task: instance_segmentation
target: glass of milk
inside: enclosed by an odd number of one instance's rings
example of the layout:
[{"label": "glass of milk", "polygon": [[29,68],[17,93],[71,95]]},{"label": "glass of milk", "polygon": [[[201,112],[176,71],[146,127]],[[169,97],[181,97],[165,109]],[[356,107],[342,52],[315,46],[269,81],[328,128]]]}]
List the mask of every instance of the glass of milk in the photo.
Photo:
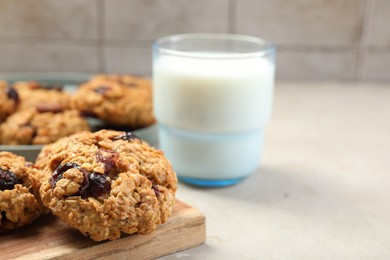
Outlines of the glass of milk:
[{"label": "glass of milk", "polygon": [[223,186],[235,184],[254,172],[259,166],[264,140],[264,130],[270,118],[272,105],[275,67],[275,46],[270,42],[251,36],[220,34],[184,34],[159,38],[153,45],[153,71],[154,111],[159,127],[159,146],[171,162],[180,180],[186,183],[203,186]]}]

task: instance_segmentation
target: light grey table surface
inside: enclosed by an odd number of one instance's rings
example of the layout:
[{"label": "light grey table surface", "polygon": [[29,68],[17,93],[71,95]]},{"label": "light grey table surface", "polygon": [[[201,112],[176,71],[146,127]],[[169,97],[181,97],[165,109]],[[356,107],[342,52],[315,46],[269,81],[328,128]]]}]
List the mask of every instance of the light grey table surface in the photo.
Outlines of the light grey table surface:
[{"label": "light grey table surface", "polygon": [[311,83],[300,84],[276,84],[273,116],[266,132],[266,143],[260,168],[251,176],[237,185],[224,188],[198,188],[180,183],[177,197],[202,211],[206,215],[207,235],[206,243],[198,247],[163,257],[162,259],[390,259],[390,85],[367,84],[363,85],[332,83],[323,84]]}]

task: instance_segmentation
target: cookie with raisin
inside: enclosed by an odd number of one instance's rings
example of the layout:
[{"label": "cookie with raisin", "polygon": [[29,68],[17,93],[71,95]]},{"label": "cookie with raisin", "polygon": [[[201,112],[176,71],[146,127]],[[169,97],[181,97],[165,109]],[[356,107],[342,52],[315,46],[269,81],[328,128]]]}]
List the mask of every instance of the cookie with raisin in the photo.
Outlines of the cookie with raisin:
[{"label": "cookie with raisin", "polygon": [[20,98],[18,93],[16,89],[10,84],[4,81],[0,81],[0,122],[4,121],[6,118],[16,111],[18,107],[20,102]]},{"label": "cookie with raisin", "polygon": [[86,132],[72,135],[44,147],[37,158],[36,165],[44,174],[40,194],[44,205],[50,208],[51,212],[72,227],[77,229],[87,236],[96,241],[107,240],[114,240],[120,238],[121,234],[146,233],[152,232],[160,224],[165,223],[172,212],[177,184],[177,177],[171,165],[162,152],[153,148],[130,132],[122,132],[107,130],[102,130],[96,133]]},{"label": "cookie with raisin", "polygon": [[156,122],[153,114],[152,101],[152,85],[150,80],[142,77],[127,75],[99,75],[94,77],[89,81],[81,85],[72,99],[72,106],[77,109],[90,116],[96,117],[110,125],[122,127],[129,129],[137,129],[148,126]]},{"label": "cookie with raisin", "polygon": [[0,144],[7,145],[14,145],[47,144],[55,141],[61,138],[78,132],[90,130],[87,120],[80,115],[79,111],[75,110],[67,110],[63,111],[62,108],[45,104],[40,104],[36,109],[24,110],[19,111],[8,117],[4,123],[0,125]]},{"label": "cookie with raisin", "polygon": [[47,107],[51,107],[52,109],[63,110],[70,108],[70,104],[71,96],[68,92],[64,91],[62,87],[58,85],[46,85],[33,81],[18,81],[13,84],[14,89],[18,92],[20,100],[19,110],[26,109],[31,109],[38,108],[43,106]]},{"label": "cookie with raisin", "polygon": [[8,152],[0,152],[0,233],[1,233],[13,230],[29,224],[43,214],[47,212],[40,200],[39,193],[40,180],[41,178],[40,173],[31,162],[26,162],[24,158]]}]

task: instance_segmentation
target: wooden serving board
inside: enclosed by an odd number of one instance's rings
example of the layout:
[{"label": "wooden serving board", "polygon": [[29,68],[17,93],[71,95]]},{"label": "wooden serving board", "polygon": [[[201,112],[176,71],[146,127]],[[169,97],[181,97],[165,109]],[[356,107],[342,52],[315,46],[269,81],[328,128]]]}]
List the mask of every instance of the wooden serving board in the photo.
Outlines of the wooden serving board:
[{"label": "wooden serving board", "polygon": [[169,219],[167,223],[159,226],[154,232],[144,235],[137,234],[126,236],[114,241],[102,242],[96,242],[84,236],[78,231],[71,228],[51,214],[42,217],[32,224],[15,231],[5,234],[0,235],[0,251],[1,259],[86,259],[150,259],[155,258],[200,245],[205,241],[205,217],[200,211],[178,200],[176,200],[172,215]]}]

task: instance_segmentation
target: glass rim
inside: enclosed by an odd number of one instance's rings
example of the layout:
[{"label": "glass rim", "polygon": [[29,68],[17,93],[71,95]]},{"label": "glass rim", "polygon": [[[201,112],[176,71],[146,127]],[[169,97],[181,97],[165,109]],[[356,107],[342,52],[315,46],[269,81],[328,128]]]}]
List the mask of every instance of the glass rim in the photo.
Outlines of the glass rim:
[{"label": "glass rim", "polygon": [[[152,49],[162,54],[167,54],[175,56],[196,58],[219,59],[236,59],[256,57],[260,56],[264,56],[271,53],[275,53],[276,49],[276,45],[272,42],[255,36],[251,36],[238,34],[210,33],[192,33],[188,34],[178,34],[161,37],[154,41],[152,45]],[[162,44],[169,42],[179,42],[185,40],[202,40],[200,39],[209,40],[222,40],[239,41],[243,42],[252,43],[258,46],[260,48],[256,51],[240,52],[229,52],[217,55],[211,53],[200,53],[188,51],[176,50],[171,48],[163,47]]]}]

